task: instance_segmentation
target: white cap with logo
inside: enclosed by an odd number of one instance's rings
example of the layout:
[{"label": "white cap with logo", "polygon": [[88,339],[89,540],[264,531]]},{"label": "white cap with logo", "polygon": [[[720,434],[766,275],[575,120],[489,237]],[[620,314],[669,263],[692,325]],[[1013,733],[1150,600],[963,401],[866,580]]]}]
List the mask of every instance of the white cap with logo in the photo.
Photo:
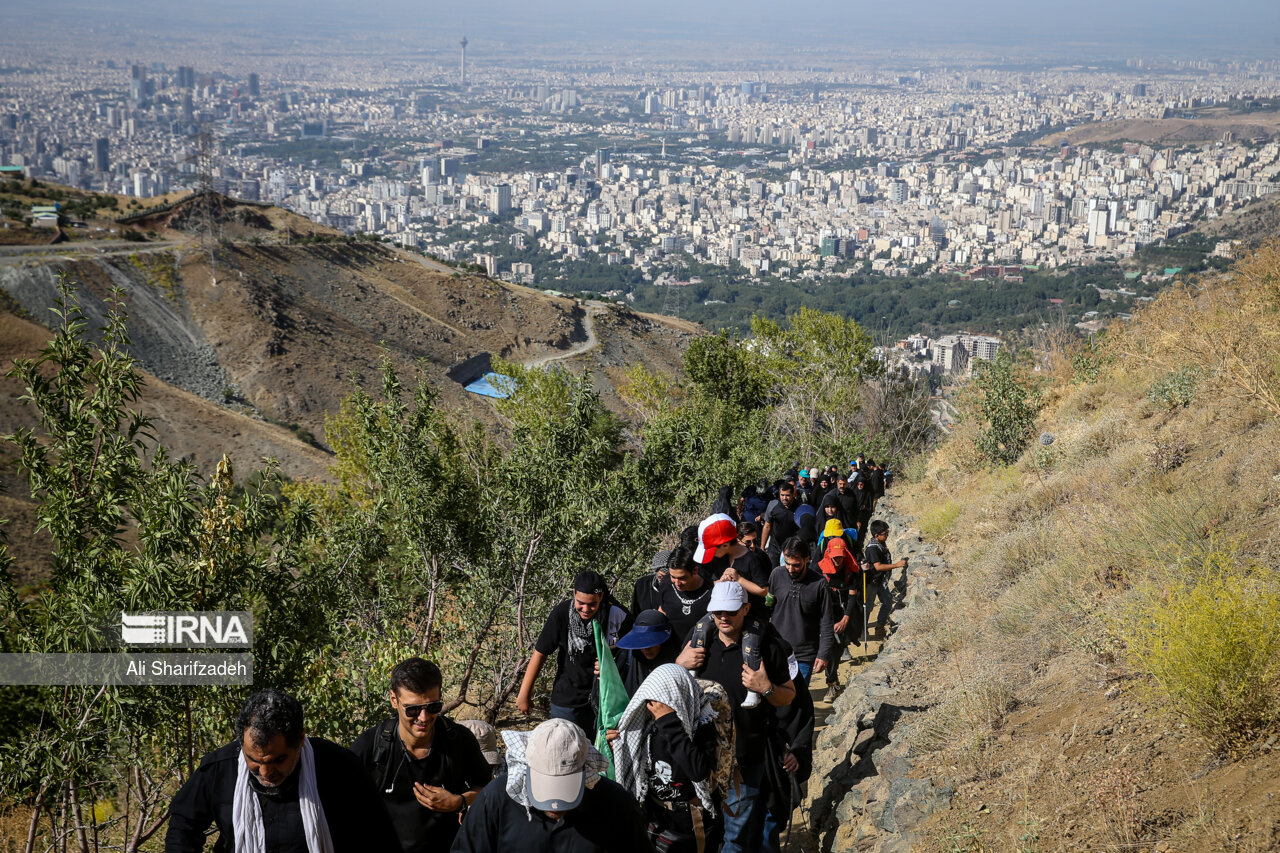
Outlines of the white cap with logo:
[{"label": "white cap with logo", "polygon": [[539,810],[560,812],[576,808],[581,802],[585,785],[585,772],[590,744],[583,730],[568,720],[552,719],[537,726],[528,738],[525,755],[528,768],[527,792],[531,805]]}]

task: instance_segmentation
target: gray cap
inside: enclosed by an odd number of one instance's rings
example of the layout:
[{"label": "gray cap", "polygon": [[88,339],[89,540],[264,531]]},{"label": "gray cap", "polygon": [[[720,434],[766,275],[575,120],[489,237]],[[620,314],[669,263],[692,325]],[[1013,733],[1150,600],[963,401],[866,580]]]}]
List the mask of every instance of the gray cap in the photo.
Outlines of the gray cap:
[{"label": "gray cap", "polygon": [[482,720],[468,719],[456,721],[461,725],[469,729],[475,737],[486,760],[491,765],[502,765],[502,759],[497,747],[498,733],[494,726]]},{"label": "gray cap", "polygon": [[675,549],[665,549],[657,552],[654,557],[651,563],[651,571],[665,571],[672,555]]}]

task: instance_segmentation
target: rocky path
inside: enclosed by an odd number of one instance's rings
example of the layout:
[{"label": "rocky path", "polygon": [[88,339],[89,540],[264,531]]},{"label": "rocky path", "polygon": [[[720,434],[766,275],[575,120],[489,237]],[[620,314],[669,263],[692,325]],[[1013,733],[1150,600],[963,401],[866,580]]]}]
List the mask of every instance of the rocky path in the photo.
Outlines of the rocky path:
[{"label": "rocky path", "polygon": [[815,739],[814,765],[804,806],[797,810],[785,849],[789,851],[858,851],[862,853],[904,853],[917,847],[922,840],[915,828],[932,813],[947,807],[954,792],[946,785],[914,773],[904,732],[913,717],[932,702],[926,687],[911,680],[914,639],[927,629],[929,608],[938,595],[930,579],[945,566],[935,547],[924,542],[912,525],[912,520],[895,512],[887,499],[875,514],[890,524],[890,546],[895,560],[907,555],[912,560],[908,570],[894,570],[894,620],[900,624],[888,638],[873,638],[864,652],[842,666],[841,675],[845,687],[832,703],[823,689],[814,693],[818,724]]}]

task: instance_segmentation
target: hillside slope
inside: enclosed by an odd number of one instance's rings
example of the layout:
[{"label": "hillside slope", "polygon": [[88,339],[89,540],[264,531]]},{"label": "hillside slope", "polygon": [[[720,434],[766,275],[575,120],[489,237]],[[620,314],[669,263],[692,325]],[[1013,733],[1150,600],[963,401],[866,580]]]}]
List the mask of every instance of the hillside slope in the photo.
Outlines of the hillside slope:
[{"label": "hillside slope", "polygon": [[[36,355],[57,320],[53,310],[60,277],[74,283],[89,327],[100,328],[114,287],[123,292],[134,356],[150,376],[142,408],[155,417],[161,442],[208,473],[224,451],[231,454],[245,474],[265,455],[279,458],[286,476],[306,478],[325,476],[327,457],[321,446],[325,416],[336,412],[357,381],[368,387],[379,382],[379,363],[385,354],[406,377],[420,370],[439,395],[441,405],[490,422],[496,418],[491,401],[463,390],[495,357],[589,373],[605,403],[623,415],[627,411],[616,390],[626,368],[641,363],[667,375],[681,371],[683,347],[699,328],[681,321],[639,314],[613,304],[586,304],[474,275],[444,273],[421,257],[381,243],[348,239],[280,209],[219,200],[219,232],[212,264],[195,231],[200,217],[190,198],[131,224],[156,234],[160,242],[90,248],[72,243],[56,256],[0,258],[0,287],[28,320],[7,312],[0,317],[0,369],[17,357]],[[15,543],[27,541],[33,525],[10,479],[0,516],[14,519],[10,532]],[[15,402],[20,389],[9,382],[0,409],[0,435],[30,423],[30,414]],[[30,567],[40,548],[17,546],[20,564]]]},{"label": "hillside slope", "polygon": [[[286,429],[215,404],[169,384],[149,374],[136,407],[152,417],[155,438],[177,456],[189,460],[204,472],[210,472],[224,453],[244,472],[261,466],[264,456],[280,460],[282,474],[294,478],[318,478],[326,475],[330,456],[303,442]],[[45,537],[34,535],[35,519],[27,490],[11,466],[16,458],[12,445],[0,444],[0,518],[9,519],[9,551],[15,558],[15,575],[21,584],[38,575],[51,548]],[[5,311],[0,311],[0,377],[7,373],[16,358],[34,357],[50,337],[49,329]],[[0,378],[0,435],[35,425],[35,412],[18,402],[23,389],[15,379]]]},{"label": "hillside slope", "polygon": [[123,288],[137,355],[144,367],[169,382],[214,402],[243,402],[273,421],[299,425],[320,436],[324,418],[351,390],[351,379],[370,381],[384,352],[403,369],[420,366],[446,403],[486,417],[490,406],[461,388],[482,371],[486,355],[520,361],[549,360],[570,369],[592,371],[611,402],[613,369],[639,362],[668,373],[680,369],[682,346],[697,329],[679,321],[636,314],[618,306],[598,305],[592,309],[599,345],[588,348],[587,309],[574,301],[479,276],[441,273],[418,256],[376,242],[349,240],[282,210],[221,200],[222,240],[216,246],[213,264],[192,233],[199,219],[189,200],[133,225],[157,233],[163,244],[99,253],[69,248],[65,256],[0,265],[0,286],[40,323],[51,323],[56,281],[61,274],[80,284],[89,320],[101,319],[111,287]]},{"label": "hillside slope", "polygon": [[1280,641],[1280,614],[1274,606],[1280,587],[1280,375],[1273,364],[1280,327],[1280,254],[1273,243],[1220,279],[1168,292],[1093,353],[1059,354],[1040,363],[1047,399],[1031,444],[1014,466],[987,468],[976,453],[971,418],[894,499],[893,507],[914,519],[915,529],[894,533],[902,549],[921,540],[938,548],[942,559],[920,560],[921,588],[905,610],[875,688],[842,695],[836,712],[868,733],[855,744],[855,729],[820,741],[817,765],[828,773],[814,817],[825,830],[826,849],[973,851],[1155,850],[1160,851],[1259,851],[1280,849]]}]

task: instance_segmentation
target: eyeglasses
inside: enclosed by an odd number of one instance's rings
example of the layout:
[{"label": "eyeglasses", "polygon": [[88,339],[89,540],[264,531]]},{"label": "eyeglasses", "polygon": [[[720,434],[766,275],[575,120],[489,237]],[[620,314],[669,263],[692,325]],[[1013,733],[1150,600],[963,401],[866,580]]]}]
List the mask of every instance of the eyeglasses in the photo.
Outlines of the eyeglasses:
[{"label": "eyeglasses", "polygon": [[738,608],[737,610],[727,611],[709,611],[709,614],[716,619],[727,619],[737,614],[742,608]]},{"label": "eyeglasses", "polygon": [[424,710],[431,715],[436,715],[441,712],[444,704],[442,700],[437,700],[431,702],[420,704],[402,706],[405,716],[410,719],[417,719]]}]

